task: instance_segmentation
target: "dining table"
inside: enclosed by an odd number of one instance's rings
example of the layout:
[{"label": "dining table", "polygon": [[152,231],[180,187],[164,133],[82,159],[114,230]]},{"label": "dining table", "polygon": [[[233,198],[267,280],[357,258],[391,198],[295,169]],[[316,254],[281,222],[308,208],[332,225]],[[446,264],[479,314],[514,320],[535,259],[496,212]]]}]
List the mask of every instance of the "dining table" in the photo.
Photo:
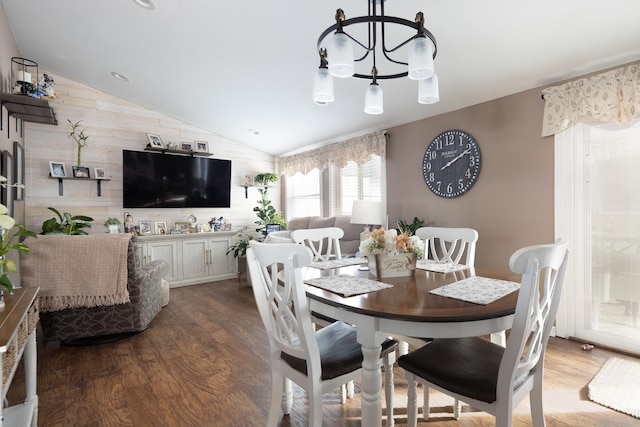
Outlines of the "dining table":
[{"label": "dining table", "polygon": [[[485,278],[510,282],[517,287],[521,277],[512,273],[504,273],[471,267],[461,266],[453,271],[445,272],[416,269],[414,274],[404,277],[379,278],[355,264],[336,268],[306,268],[304,277],[310,310],[315,313],[353,325],[357,328],[357,338],[362,347],[363,358],[361,378],[361,426],[376,427],[382,425],[382,406],[381,391],[382,381],[380,355],[382,342],[389,334],[420,338],[448,338],[480,336],[510,329],[513,321],[518,291],[513,291],[489,303],[468,302],[449,296],[433,294],[447,285]],[[379,283],[382,289],[353,294],[344,294],[309,284],[317,278],[330,278],[334,282],[351,282],[355,277]]]}]

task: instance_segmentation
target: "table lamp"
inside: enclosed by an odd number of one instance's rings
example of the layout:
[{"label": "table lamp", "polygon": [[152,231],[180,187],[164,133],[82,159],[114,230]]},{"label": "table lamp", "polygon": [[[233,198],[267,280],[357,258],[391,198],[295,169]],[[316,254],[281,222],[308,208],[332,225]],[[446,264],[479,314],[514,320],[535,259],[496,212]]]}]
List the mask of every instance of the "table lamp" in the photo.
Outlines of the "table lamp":
[{"label": "table lamp", "polygon": [[381,201],[363,200],[354,200],[353,203],[351,218],[350,222],[353,224],[363,224],[364,229],[360,236],[361,241],[365,240],[373,225],[381,225],[383,222],[381,210]]}]

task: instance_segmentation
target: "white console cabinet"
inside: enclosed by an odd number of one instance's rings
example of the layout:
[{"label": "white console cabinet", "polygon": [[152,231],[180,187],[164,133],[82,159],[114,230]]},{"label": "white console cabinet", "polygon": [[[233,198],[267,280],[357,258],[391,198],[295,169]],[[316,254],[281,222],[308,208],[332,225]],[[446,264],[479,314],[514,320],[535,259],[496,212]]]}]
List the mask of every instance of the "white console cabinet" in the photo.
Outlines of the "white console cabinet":
[{"label": "white console cabinet", "polygon": [[169,265],[164,277],[168,281],[171,287],[185,286],[232,278],[236,276],[234,259],[232,254],[226,255],[228,247],[232,245],[232,240],[237,231],[223,231],[219,232],[138,236],[138,244],[140,259],[144,264],[159,259],[164,260]]}]

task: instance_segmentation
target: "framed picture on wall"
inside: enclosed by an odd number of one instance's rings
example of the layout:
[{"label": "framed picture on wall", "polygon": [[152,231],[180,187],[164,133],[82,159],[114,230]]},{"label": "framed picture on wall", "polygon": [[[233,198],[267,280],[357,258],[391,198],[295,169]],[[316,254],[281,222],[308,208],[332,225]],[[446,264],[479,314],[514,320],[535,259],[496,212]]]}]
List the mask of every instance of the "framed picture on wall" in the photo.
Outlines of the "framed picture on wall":
[{"label": "framed picture on wall", "polygon": [[195,151],[200,152],[208,152],[209,150],[208,146],[208,142],[204,141],[194,141],[195,147]]},{"label": "framed picture on wall", "polygon": [[89,169],[88,167],[78,166],[72,166],[73,173],[73,177],[76,178],[90,178],[90,174]]},{"label": "framed picture on wall", "polygon": [[193,146],[191,142],[181,142],[180,149],[183,150],[187,151],[191,151],[193,150]]},{"label": "framed picture on wall", "polygon": [[15,141],[13,143],[14,171],[14,177],[12,183],[16,183],[15,194],[15,200],[20,201],[24,199],[25,165],[24,155],[24,151],[22,146],[19,142]]},{"label": "framed picture on wall", "polygon": [[[3,150],[1,157],[1,167],[0,174],[7,179],[6,183],[11,185],[14,174],[14,160],[13,155],[6,150]],[[7,208],[7,215],[13,216],[14,187],[10,185],[1,188],[0,202]]]},{"label": "framed picture on wall", "polygon": [[97,179],[106,179],[107,177],[105,168],[97,167],[95,168],[94,169],[94,177]]}]

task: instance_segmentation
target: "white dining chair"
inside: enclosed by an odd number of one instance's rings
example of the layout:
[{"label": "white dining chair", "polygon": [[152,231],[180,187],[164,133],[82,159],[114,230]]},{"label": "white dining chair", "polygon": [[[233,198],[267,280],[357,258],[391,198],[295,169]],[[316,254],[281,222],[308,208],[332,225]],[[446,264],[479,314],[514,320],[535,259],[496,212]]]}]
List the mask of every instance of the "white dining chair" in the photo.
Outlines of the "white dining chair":
[{"label": "white dining chair", "polygon": [[[301,270],[312,262],[312,254],[309,248],[299,244],[271,244],[252,241],[247,252],[247,265],[252,280],[254,297],[269,340],[272,382],[270,407],[267,426],[276,426],[281,408],[285,415],[291,412],[293,395],[292,382],[304,389],[309,395],[309,426],[318,427],[322,426],[322,395],[349,381],[359,377],[362,367],[362,349],[357,340],[357,331],[353,326],[337,321],[317,331],[313,327]],[[393,366],[397,344],[394,340],[385,340],[382,345],[381,357],[385,372],[385,394],[387,406],[387,426],[393,426]]]},{"label": "white dining chair", "polygon": [[476,243],[479,237],[478,233],[475,229],[469,228],[439,227],[420,227],[415,231],[416,236],[425,241],[424,259],[429,259],[441,262],[449,262],[457,264],[463,264],[473,268],[475,261],[475,255]]},{"label": "white dining chair", "polygon": [[[408,385],[408,401],[407,414],[409,427],[415,427],[417,423],[417,383],[423,384],[425,393],[434,388],[468,404],[477,409],[490,413],[496,417],[496,427],[511,427],[513,410],[524,397],[529,394],[533,426],[540,427],[545,425],[542,400],[544,365],[544,354],[559,303],[563,285],[568,254],[567,245],[564,241],[553,244],[526,247],[517,251],[511,256],[509,265],[513,272],[522,275],[513,323],[506,348],[479,337],[444,339],[435,339],[429,344],[399,358],[399,365],[404,368]],[[429,408],[424,407],[424,417],[428,418]]]},{"label": "white dining chair", "polygon": [[342,258],[341,250],[339,242],[344,235],[344,231],[340,228],[336,227],[326,227],[322,228],[300,229],[292,231],[290,237],[293,242],[306,245],[310,248],[313,254],[313,262],[334,260]]}]

